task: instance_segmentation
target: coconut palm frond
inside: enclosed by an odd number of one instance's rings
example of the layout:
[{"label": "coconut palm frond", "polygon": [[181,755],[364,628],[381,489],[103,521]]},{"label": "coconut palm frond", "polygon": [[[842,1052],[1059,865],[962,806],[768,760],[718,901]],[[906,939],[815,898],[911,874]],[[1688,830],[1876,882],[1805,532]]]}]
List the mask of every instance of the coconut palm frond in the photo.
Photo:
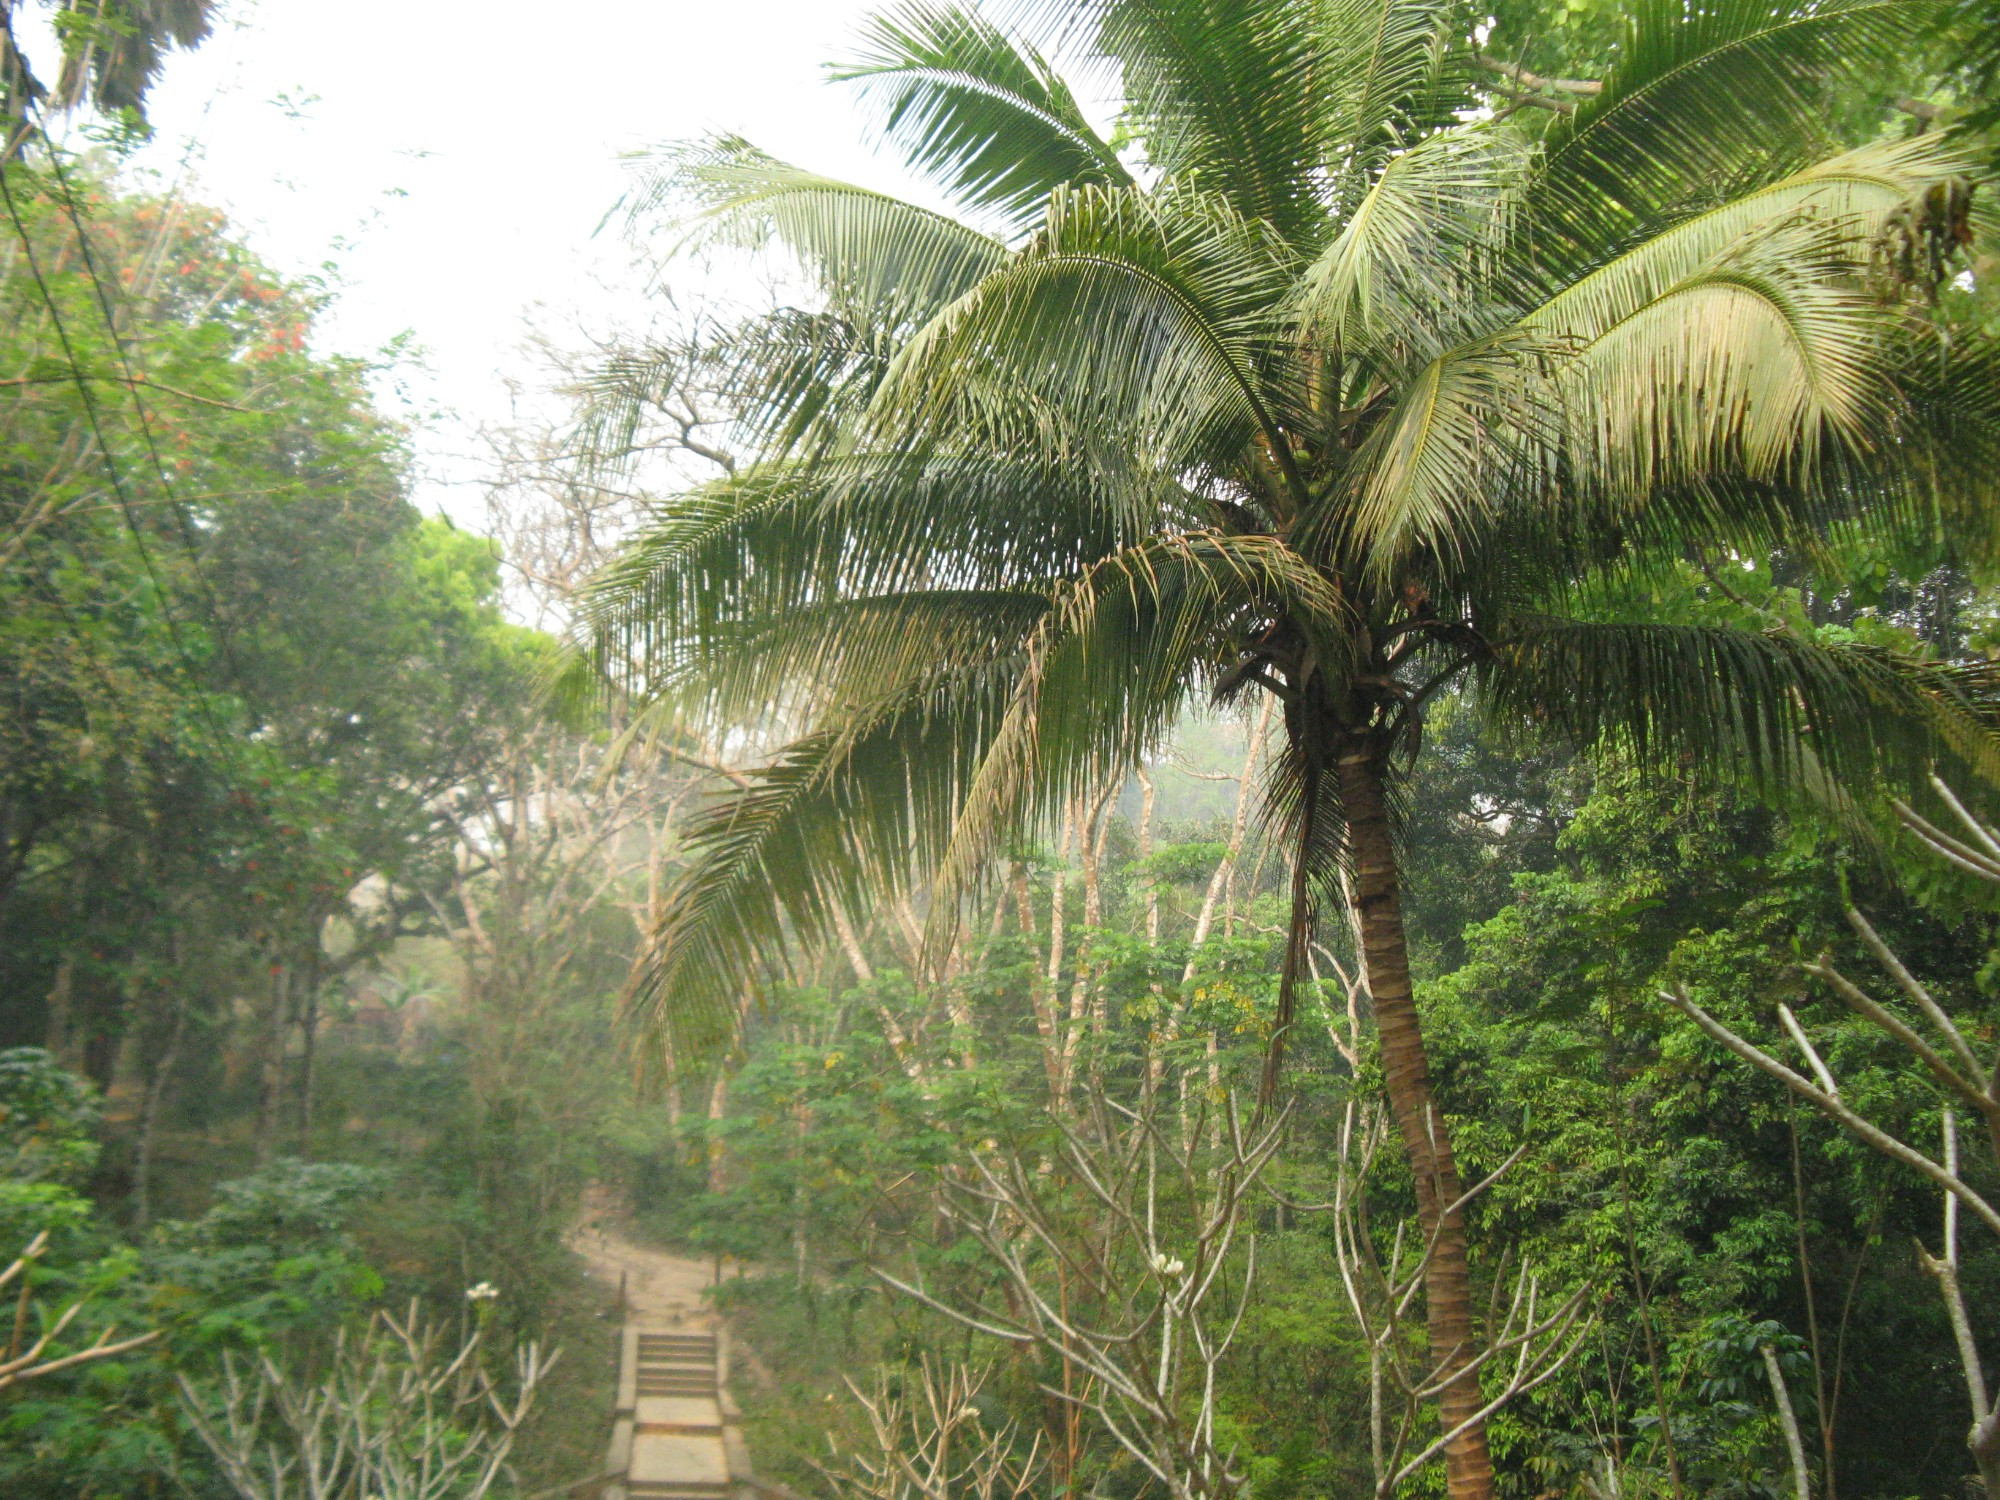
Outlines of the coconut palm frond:
[{"label": "coconut palm frond", "polygon": [[1318,44],[1314,83],[1328,102],[1320,126],[1325,144],[1325,164],[1335,184],[1334,203],[1342,212],[1351,213],[1358,190],[1403,153],[1454,122],[1453,111],[1464,105],[1465,61],[1461,51],[1450,46],[1451,8],[1434,0],[1324,0],[1310,9]]},{"label": "coconut palm frond", "polygon": [[[813,611],[938,591],[954,596],[1045,595],[1049,587],[1161,522],[1157,497],[1107,491],[1083,467],[1060,468],[975,457],[858,457],[840,462],[759,465],[664,503],[648,530],[593,582],[580,610],[582,650],[629,695],[652,701],[667,695],[720,712],[721,701],[700,697],[712,672],[736,680],[728,664],[757,640],[773,651],[796,634],[802,651],[815,644],[801,623]],[[761,714],[765,700],[725,694],[752,716]],[[1192,520],[1194,507],[1183,499],[1180,516]]]},{"label": "coconut palm frond", "polygon": [[1016,229],[1032,221],[1054,188],[1077,183],[1130,184],[1130,173],[1086,120],[1069,87],[1030,45],[1010,38],[977,11],[962,5],[913,0],[876,15],[863,24],[857,57],[833,69],[834,78],[857,82],[880,107],[882,133],[902,149],[909,164],[940,182],[959,204],[991,213]]},{"label": "coconut palm frond", "polygon": [[1927,661],[1868,646],[1816,644],[1781,629],[1759,634],[1741,629],[1652,623],[1590,623],[1522,616],[1492,632],[1492,655],[1479,666],[1480,688],[1488,703],[1516,725],[1551,730],[1579,745],[1622,745],[1645,762],[1686,774],[1706,768],[1742,775],[1771,791],[1807,785],[1823,770],[1843,785],[1874,785],[1886,778],[1920,778],[1934,762],[1963,770],[1990,784],[2000,773],[2000,666]]},{"label": "coconut palm frond", "polygon": [[1583,342],[1561,373],[1572,465],[1605,491],[1632,494],[1717,474],[1782,481],[1811,471],[1825,442],[1861,449],[1893,427],[1898,398],[1889,378],[1892,362],[1877,299],[1857,278],[1852,243],[1842,227],[1796,219],[1710,261]]},{"label": "coconut palm frond", "polygon": [[737,137],[723,137],[670,148],[640,160],[644,185],[631,211],[640,219],[665,208],[679,211],[678,251],[716,245],[752,250],[776,247],[790,255],[810,275],[828,307],[866,326],[897,327],[927,316],[960,295],[1006,259],[1006,248],[998,241],[946,215],[779,161]]},{"label": "coconut palm frond", "polygon": [[1322,507],[1298,544],[1315,554],[1326,548],[1377,584],[1392,583],[1418,550],[1440,559],[1448,574],[1461,571],[1468,549],[1490,530],[1500,508],[1519,493],[1539,498],[1555,473],[1561,418],[1546,370],[1551,347],[1532,332],[1519,330],[1454,348],[1420,369],[1356,456],[1334,504]]},{"label": "coconut palm frond", "polygon": [[1312,335],[1328,339],[1347,352],[1385,344],[1413,346],[1431,358],[1472,308],[1484,311],[1483,284],[1490,272],[1490,253],[1504,240],[1519,180],[1529,160],[1527,139],[1510,128],[1483,125],[1441,130],[1389,160],[1351,210],[1338,233],[1300,278],[1297,292],[1302,324]]},{"label": "coconut palm frond", "polygon": [[1570,337],[1587,339],[1599,336],[1706,265],[1784,226],[1810,224],[1844,241],[1852,272],[1866,271],[1891,224],[1920,211],[1926,195],[1962,177],[1973,165],[1961,146],[1944,135],[1932,135],[1880,141],[1828,157],[1664,227],[1574,279],[1568,280],[1523,320]]},{"label": "coconut palm frond", "polygon": [[1281,617],[1316,622],[1322,639],[1338,640],[1350,612],[1323,575],[1274,538],[1232,536],[1212,531],[1156,539],[1119,551],[1053,592],[1049,613],[1023,645],[1022,666],[1006,714],[964,797],[939,874],[933,911],[948,913],[999,847],[1069,801],[1096,788],[1159,743],[1201,681],[1229,666],[1244,628]]},{"label": "coconut palm frond", "polygon": [[1359,70],[1362,61],[1351,54],[1333,55],[1312,0],[1237,0],[1227,5],[1169,5],[1150,0],[1115,0],[1096,9],[1096,45],[1119,66],[1127,98],[1130,128],[1142,139],[1147,162],[1173,184],[1220,194],[1245,218],[1262,223],[1293,246],[1318,243],[1326,221],[1317,176],[1327,162],[1326,112],[1339,91],[1328,75],[1333,63]]},{"label": "coconut palm frond", "polygon": [[884,383],[873,412],[877,427],[895,436],[975,426],[987,444],[1044,445],[1051,434],[1112,434],[1166,475],[1235,451],[1254,433],[1279,442],[1279,412],[1295,397],[1268,381],[1263,357],[1273,308],[1287,283],[1282,248],[1213,195],[1081,188],[1056,193],[1042,232],[1010,262],[910,339]]},{"label": "coconut palm frond", "polygon": [[1550,269],[1579,268],[1647,225],[1673,218],[1680,206],[1712,193],[1735,194],[1787,175],[1839,148],[1827,131],[1835,89],[1893,67],[1936,10],[1927,0],[1722,0],[1691,9],[1674,0],[1641,0],[1628,11],[1627,32],[1601,92],[1551,128],[1523,224],[1528,251]]},{"label": "coconut palm frond", "polygon": [[1011,674],[1003,662],[975,675],[944,674],[851,710],[791,744],[774,764],[743,777],[747,785],[721,796],[687,830],[688,864],[668,894],[664,924],[653,933],[626,989],[626,1019],[642,1046],[681,1059],[710,1055],[729,1040],[744,979],[797,945],[810,948],[830,940],[834,911],[859,912],[880,895],[910,890],[914,872],[941,853],[953,808],[1007,702]]}]

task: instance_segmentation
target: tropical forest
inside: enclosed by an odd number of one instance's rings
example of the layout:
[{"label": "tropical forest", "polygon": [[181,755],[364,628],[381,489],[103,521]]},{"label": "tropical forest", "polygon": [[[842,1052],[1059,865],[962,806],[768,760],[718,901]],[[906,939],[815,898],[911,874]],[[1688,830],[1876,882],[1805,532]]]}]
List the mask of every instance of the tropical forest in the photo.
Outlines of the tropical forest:
[{"label": "tropical forest", "polygon": [[506,1],[0,0],[0,1500],[2000,1500],[2000,6],[1978,0],[618,0],[573,11]]}]

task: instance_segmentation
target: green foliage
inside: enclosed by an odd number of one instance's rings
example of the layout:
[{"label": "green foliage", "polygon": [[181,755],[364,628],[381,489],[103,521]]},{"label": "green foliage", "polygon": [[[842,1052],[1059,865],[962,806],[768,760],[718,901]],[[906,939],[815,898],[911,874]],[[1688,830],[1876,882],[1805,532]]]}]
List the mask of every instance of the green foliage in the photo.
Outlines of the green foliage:
[{"label": "green foliage", "polygon": [[[1853,941],[1840,919],[1844,852],[1828,830],[1656,786],[1627,774],[1610,778],[1565,821],[1557,869],[1519,876],[1511,902],[1465,936],[1469,961],[1426,992],[1443,1092],[1464,1150],[1478,1168],[1525,1144],[1529,1157],[1495,1189],[1482,1212],[1485,1235],[1603,1289],[1605,1341],[1517,1419],[1521,1450],[1542,1455],[1548,1477],[1586,1472],[1594,1457],[1559,1460],[1562,1435],[1625,1428],[1641,1467],[1664,1464],[1642,1317],[1655,1333],[1680,1459],[1700,1493],[1722,1493],[1754,1471],[1783,1472],[1762,1366],[1741,1363],[1746,1328],[1779,1348],[1813,1448],[1814,1401],[1840,1377],[1840,1487],[1857,1494],[1940,1493],[1958,1471],[1956,1389],[1942,1307],[1906,1249],[1911,1236],[1934,1233],[1936,1203],[1863,1148],[1743,1073],[1655,994],[1676,979],[1743,1025],[1781,1000],[1831,1018],[1797,972],[1799,958]],[[1956,1003],[1982,1008],[1971,981],[1987,950],[1987,919],[1954,930],[1901,898],[1867,856],[1845,868],[1846,886]],[[1844,1077],[1885,1118],[1923,1130],[1937,1107],[1860,1028],[1834,1020]],[[1934,1429],[1867,1415],[1877,1409],[1938,1414]]]},{"label": "green foliage", "polygon": [[161,1477],[172,1476],[196,1496],[224,1493],[178,1413],[175,1378],[208,1379],[224,1352],[307,1345],[363,1310],[382,1289],[382,1280],[359,1255],[348,1230],[357,1196],[379,1185],[371,1173],[351,1167],[290,1162],[218,1188],[219,1203],[199,1220],[165,1222],[136,1244],[124,1245],[86,1203],[72,1196],[31,1205],[33,1226],[62,1230],[35,1275],[44,1306],[86,1298],[83,1312],[57,1349],[81,1348],[105,1328],[164,1330],[162,1340],[121,1358],[85,1364],[0,1395],[0,1479],[9,1495],[52,1497],[74,1494],[78,1482],[107,1497],[149,1495]]},{"label": "green foliage", "polygon": [[0,1175],[13,1183],[49,1183],[75,1185],[88,1175],[99,1154],[95,1133],[102,1116],[102,1102],[88,1083],[62,1068],[44,1048],[20,1047],[0,1051]]},{"label": "green foliage", "polygon": [[[571,950],[544,952],[561,929],[529,923],[508,935],[527,966],[514,985],[468,985],[462,1012],[437,1003],[459,974],[421,943],[461,927],[461,840],[489,807],[505,754],[525,759],[550,643],[504,618],[497,549],[410,504],[405,436],[372,405],[367,366],[311,350],[322,287],[286,281],[256,259],[212,210],[132,190],[105,167],[33,152],[5,165],[11,251],[0,272],[0,708],[0,1042],[44,1044],[0,1052],[0,1258],[49,1230],[49,1248],[33,1272],[36,1309],[86,1300],[58,1352],[108,1330],[164,1330],[158,1343],[0,1393],[0,1493],[29,1497],[223,1493],[175,1406],[174,1379],[208,1382],[224,1354],[270,1349],[311,1365],[336,1330],[387,1297],[425,1292],[458,1306],[469,1279],[501,1282],[505,1331],[540,1338],[555,1319],[601,1355],[595,1305],[561,1244],[621,1096],[594,1094],[572,1111],[579,1057],[597,1062],[632,933],[598,867],[552,903],[590,929]],[[381,1046],[351,1024],[388,964],[419,981],[406,1047]],[[578,1436],[523,1455],[537,1480],[571,1480],[602,1438],[593,1416],[564,1419]],[[586,1359],[570,1387],[588,1407],[610,1366]],[[101,1120],[96,1099],[131,1100]]]}]

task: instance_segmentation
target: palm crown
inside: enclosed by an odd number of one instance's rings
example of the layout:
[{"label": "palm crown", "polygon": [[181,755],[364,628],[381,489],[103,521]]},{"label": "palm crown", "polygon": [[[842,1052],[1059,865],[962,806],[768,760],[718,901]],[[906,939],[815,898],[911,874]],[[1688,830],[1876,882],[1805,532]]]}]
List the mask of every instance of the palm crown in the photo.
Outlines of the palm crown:
[{"label": "palm crown", "polygon": [[[879,103],[884,133],[964,211],[961,219],[808,173],[728,139],[676,152],[651,193],[687,205],[690,237],[785,250],[812,284],[804,304],[735,329],[719,348],[759,460],[673,501],[597,587],[589,622],[596,656],[667,714],[803,728],[779,756],[709,815],[635,990],[660,1028],[711,1034],[760,949],[825,933],[835,910],[925,878],[940,933],[997,848],[1155,745],[1194,695],[1269,692],[1283,700],[1286,746],[1269,797],[1296,850],[1293,927],[1275,1029],[1274,1069],[1314,912],[1344,869],[1360,930],[1391,1100],[1437,1240],[1429,1299],[1434,1347],[1471,1348],[1457,1179],[1431,1097],[1405,962],[1387,805],[1433,694],[1460,682],[1501,722],[1783,781],[1867,777],[1944,756],[2000,772],[1987,673],[1787,634],[1657,622],[1624,607],[1647,572],[1695,547],[1814,552],[1864,511],[1963,558],[1989,551],[2000,368],[1989,345],[1941,340],[1922,300],[1969,229],[1968,164],[1937,134],[1844,147],[1822,133],[1828,78],[1892,57],[1923,13],[1903,0],[1637,5],[1615,69],[1555,109],[1493,113],[1479,60],[1437,6],[1398,0],[1080,0],[1025,8],[1021,25],[1119,82],[1127,149],[1102,139],[1043,54],[973,10],[920,2],[878,16],[844,75]],[[1445,1389],[1454,1494],[1487,1492],[1476,1379]]]}]

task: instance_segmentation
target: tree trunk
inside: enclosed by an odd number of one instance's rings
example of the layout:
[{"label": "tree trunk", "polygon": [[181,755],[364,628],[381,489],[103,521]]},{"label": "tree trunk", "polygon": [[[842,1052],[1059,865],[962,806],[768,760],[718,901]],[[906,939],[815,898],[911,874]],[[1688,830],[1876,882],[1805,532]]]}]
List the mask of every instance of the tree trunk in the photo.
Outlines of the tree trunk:
[{"label": "tree trunk", "polygon": [[72,1049],[73,1031],[73,1008],[75,964],[73,956],[65,955],[57,967],[55,978],[47,999],[47,1019],[44,1042],[46,1049],[61,1066],[75,1070],[75,1057]]},{"label": "tree trunk", "polygon": [[1774,1348],[1769,1343],[1762,1343],[1759,1347],[1785,1438],[1793,1472],[1796,1500],[1810,1500],[1809,1480],[1801,1433],[1787,1384]]},{"label": "tree trunk", "polygon": [[[1052,1101],[1057,1096],[1060,1084],[1059,1042],[1052,1006],[1042,984],[1040,965],[1033,965],[1029,978],[1029,998],[1042,1049],[1045,1073]],[[1032,898],[1025,864],[1017,859],[1012,865],[1010,878],[1020,930],[1032,962],[1035,954],[1036,927],[1032,906]],[[1054,898],[1058,905],[1062,899],[1059,879]]]},{"label": "tree trunk", "polygon": [[722,1194],[728,1187],[727,1161],[719,1128],[726,1117],[728,1090],[728,1069],[726,1060],[717,1060],[710,1090],[707,1111],[710,1130],[708,1141],[707,1188],[711,1194]]},{"label": "tree trunk", "polygon": [[259,1166],[267,1165],[272,1159],[281,1116],[283,1092],[284,1057],[289,1005],[289,968],[281,962],[272,964],[269,1009],[267,1013],[261,1072],[256,1158]]},{"label": "tree trunk", "polygon": [[298,1122],[299,1155],[303,1159],[311,1159],[316,1079],[316,1050],[317,1032],[321,1017],[319,1004],[321,988],[319,955],[316,946],[308,960],[299,1020],[302,1036],[302,1049]]},{"label": "tree trunk", "polygon": [[134,1221],[140,1228],[149,1224],[151,1211],[151,1180],[160,1118],[185,1037],[190,1009],[184,982],[177,973],[174,1017],[168,1037],[158,1056],[146,1086],[139,1117],[133,1174]]},{"label": "tree trunk", "polygon": [[[1373,746],[1364,741],[1343,746],[1336,766],[1353,868],[1351,892],[1377,1030],[1388,1103],[1414,1174],[1420,1222],[1435,1246],[1424,1280],[1430,1355],[1442,1381],[1461,1371],[1440,1393],[1440,1414],[1445,1431],[1469,1421],[1483,1404],[1476,1371],[1467,1368],[1476,1355],[1465,1224],[1462,1212],[1452,1210],[1462,1193],[1447,1126],[1435,1104],[1424,1043],[1414,1003],[1400,899],[1398,862],[1387,815],[1382,775]],[[1483,1422],[1472,1422],[1446,1449],[1448,1493],[1452,1500],[1490,1500],[1495,1484]]]}]

